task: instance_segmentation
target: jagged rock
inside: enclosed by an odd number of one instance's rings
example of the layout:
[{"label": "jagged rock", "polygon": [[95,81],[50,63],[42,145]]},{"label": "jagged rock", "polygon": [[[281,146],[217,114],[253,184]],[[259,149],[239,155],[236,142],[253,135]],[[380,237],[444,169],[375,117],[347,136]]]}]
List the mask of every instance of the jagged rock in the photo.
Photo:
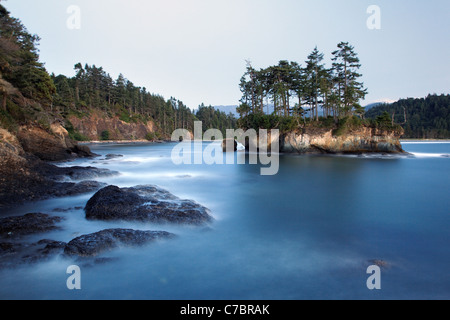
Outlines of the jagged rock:
[{"label": "jagged rock", "polygon": [[57,223],[62,221],[62,217],[51,216],[47,214],[39,213],[30,213],[23,216],[9,217],[4,218],[0,219],[0,235],[4,237],[11,237],[25,235],[50,231],[58,228]]},{"label": "jagged rock", "polygon": [[65,247],[64,252],[66,254],[72,256],[72,255],[84,257],[89,257],[96,256],[103,252],[122,246],[141,246],[157,240],[174,238],[176,235],[162,231],[142,231],[127,229],[109,229],[78,237],[69,242]]},{"label": "jagged rock", "polygon": [[189,200],[181,200],[169,192],[155,186],[140,186],[132,188],[119,188],[115,186],[109,186],[97,192],[88,202],[85,209],[87,219],[104,220],[117,220],[140,221],[162,223],[166,222],[197,225],[201,225],[213,221],[208,209],[193,201]]}]

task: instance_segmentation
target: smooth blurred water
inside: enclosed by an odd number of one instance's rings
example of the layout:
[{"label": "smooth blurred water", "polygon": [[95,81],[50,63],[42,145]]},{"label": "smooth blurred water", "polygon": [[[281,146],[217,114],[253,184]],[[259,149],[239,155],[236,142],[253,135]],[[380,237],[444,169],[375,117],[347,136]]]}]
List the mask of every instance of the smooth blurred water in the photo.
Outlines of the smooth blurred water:
[{"label": "smooth blurred water", "polygon": [[[174,144],[117,144],[91,145],[92,150],[103,156],[93,160],[80,160],[60,165],[80,165],[107,168],[121,172],[120,176],[99,180],[122,187],[150,184],[158,185],[182,198],[195,200],[209,208],[216,220],[210,229],[179,226],[134,223],[86,221],[83,210],[74,207],[83,207],[92,194],[62,199],[53,199],[23,206],[1,214],[20,215],[30,212],[43,212],[65,217],[61,230],[26,238],[30,243],[44,238],[68,242],[77,236],[113,227],[169,231],[177,234],[178,238],[138,248],[122,248],[101,255],[115,259],[104,263],[84,263],[60,256],[49,261],[0,270],[0,299],[230,299],[234,300],[257,299],[279,300],[302,299],[450,299],[450,252],[449,248],[450,208],[449,194],[450,172],[450,143],[407,143],[403,146],[412,156],[324,156],[280,155],[280,172],[274,176],[260,176],[260,165],[173,165],[170,156]],[[372,259],[384,260],[390,265],[381,271],[382,290],[370,291],[366,285],[366,270]],[[82,290],[68,291],[66,268],[73,264],[80,264],[82,275]],[[109,160],[99,160],[109,153],[120,154],[125,157]],[[54,212],[55,208],[73,208],[66,213]],[[235,157],[245,157],[245,153],[238,153]]]}]

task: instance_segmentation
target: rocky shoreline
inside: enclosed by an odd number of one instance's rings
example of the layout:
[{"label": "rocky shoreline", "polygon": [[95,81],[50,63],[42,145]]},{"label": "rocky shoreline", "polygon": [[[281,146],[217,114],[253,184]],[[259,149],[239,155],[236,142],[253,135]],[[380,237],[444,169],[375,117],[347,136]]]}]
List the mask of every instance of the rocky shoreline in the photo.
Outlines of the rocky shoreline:
[{"label": "rocky shoreline", "polygon": [[[42,234],[55,230],[61,230],[60,224],[66,219],[62,216],[57,216],[44,213],[28,213],[24,215],[0,218],[0,268],[7,268],[14,267],[19,264],[44,261],[59,256],[74,259],[97,258],[103,254],[120,247],[140,247],[157,241],[175,239],[176,235],[165,231],[139,230],[120,228],[107,229],[79,236],[67,242],[49,239],[42,239],[36,242],[30,243],[25,240],[31,235]],[[151,222],[160,226],[169,224],[203,226],[210,224],[214,221],[208,209],[190,200],[182,200],[165,190],[155,186],[138,186],[134,188],[125,188],[121,189],[115,186],[106,186],[98,191],[87,203],[84,209],[86,220]],[[66,210],[58,209],[52,211],[62,213]]]},{"label": "rocky shoreline", "polygon": [[[4,209],[51,198],[66,197],[90,193],[95,193],[85,206],[77,209],[84,209],[86,221],[100,220],[109,221],[131,221],[153,223],[159,226],[170,224],[204,226],[214,221],[208,209],[193,201],[181,199],[167,191],[153,185],[130,188],[119,188],[96,181],[96,179],[121,174],[114,171],[92,167],[58,167],[50,162],[69,160],[79,157],[99,157],[86,146],[79,145],[69,139],[65,130],[55,124],[51,133],[39,127],[23,127],[16,136],[0,127],[0,209]],[[44,238],[36,242],[30,242],[30,235],[44,235],[48,232],[61,229],[61,224],[65,219],[63,213],[70,210],[54,208],[53,213],[27,213],[21,216],[4,217],[0,215],[0,268],[14,267],[22,263],[32,263],[46,260],[58,256],[64,256],[72,259],[91,258],[102,260],[99,256],[118,247],[141,246],[157,241],[176,238],[176,235],[165,231],[135,230],[118,228],[102,230],[89,234],[84,234],[66,242]],[[120,157],[122,155],[109,154],[104,159]]]},{"label": "rocky shoreline", "polygon": [[[59,256],[74,259],[97,258],[103,254],[120,247],[140,247],[157,241],[175,239],[176,235],[165,231],[139,230],[120,228],[100,230],[96,232],[79,236],[66,243],[66,242],[44,238],[36,242],[27,242],[27,237],[40,234],[44,235],[51,231],[62,229],[61,224],[66,217],[43,213],[28,213],[22,216],[0,217],[0,268],[8,268],[17,266],[18,264],[40,262]],[[208,209],[193,201],[180,199],[169,192],[156,186],[150,185],[121,189],[115,186],[107,186],[102,188],[90,198],[83,209],[87,221],[99,220],[108,221],[129,221],[153,223],[161,227],[169,224],[203,226],[208,225],[214,221]],[[59,214],[70,210],[56,208],[52,211]]]}]

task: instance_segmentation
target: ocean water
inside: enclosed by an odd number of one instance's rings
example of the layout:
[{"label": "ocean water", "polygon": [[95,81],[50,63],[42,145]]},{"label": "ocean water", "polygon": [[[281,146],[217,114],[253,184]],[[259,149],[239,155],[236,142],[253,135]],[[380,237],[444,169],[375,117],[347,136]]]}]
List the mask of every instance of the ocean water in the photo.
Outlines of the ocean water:
[{"label": "ocean water", "polygon": [[[181,198],[194,200],[210,209],[215,221],[210,228],[143,223],[86,221],[82,208],[93,194],[37,202],[2,212],[0,216],[19,215],[31,212],[42,212],[64,217],[62,229],[24,238],[31,243],[44,238],[68,242],[77,236],[110,228],[130,228],[142,230],[164,230],[177,234],[178,238],[135,248],[120,248],[100,255],[111,260],[98,263],[59,256],[47,261],[0,270],[0,299],[95,299],[222,300],[375,299],[450,299],[450,199],[450,143],[405,142],[403,146],[410,156],[326,156],[280,155],[280,170],[276,176],[260,176],[260,165],[199,165],[175,165],[171,160],[171,151],[176,144],[112,144],[90,145],[93,151],[102,156],[95,159],[82,159],[60,165],[94,166],[119,171],[121,175],[98,180],[121,187],[149,184],[158,185]],[[375,259],[384,261],[388,264],[380,269],[381,290],[369,290],[366,283],[369,276],[367,269]],[[81,268],[81,290],[69,290],[66,285],[67,267],[76,264]],[[105,154],[124,155],[118,158],[103,161]],[[239,152],[234,156],[246,160],[246,153]],[[56,208],[68,210],[56,213]]]}]

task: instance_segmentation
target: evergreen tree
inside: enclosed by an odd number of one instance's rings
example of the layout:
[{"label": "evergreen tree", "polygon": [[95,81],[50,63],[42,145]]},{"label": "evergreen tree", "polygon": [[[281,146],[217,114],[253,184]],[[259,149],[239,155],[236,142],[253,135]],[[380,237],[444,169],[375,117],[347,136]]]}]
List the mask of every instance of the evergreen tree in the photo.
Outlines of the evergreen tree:
[{"label": "evergreen tree", "polygon": [[316,46],[312,53],[308,56],[308,60],[306,61],[305,76],[305,82],[306,100],[308,104],[312,107],[311,117],[318,121],[319,115],[318,111],[319,97],[321,93],[320,91],[322,82],[322,78],[325,73],[325,69],[324,64],[320,64],[323,60],[324,54],[319,52]]},{"label": "evergreen tree", "polygon": [[347,42],[342,42],[338,44],[338,50],[334,51],[332,60],[335,77],[334,81],[336,88],[336,95],[338,99],[338,109],[339,115],[346,116],[353,114],[355,110],[360,111],[359,104],[360,100],[365,98],[367,91],[364,87],[363,83],[358,81],[361,76],[358,72],[361,66],[360,61],[357,55],[354,51],[354,47]]},{"label": "evergreen tree", "polygon": [[51,105],[52,97],[55,92],[55,88],[52,80],[39,59],[37,46],[40,39],[37,35],[30,34],[23,24],[18,19],[11,17],[8,11],[0,4],[0,80],[0,91],[3,96],[3,100],[2,104],[5,108],[8,95],[18,92],[28,98],[34,99],[47,106]]}]

